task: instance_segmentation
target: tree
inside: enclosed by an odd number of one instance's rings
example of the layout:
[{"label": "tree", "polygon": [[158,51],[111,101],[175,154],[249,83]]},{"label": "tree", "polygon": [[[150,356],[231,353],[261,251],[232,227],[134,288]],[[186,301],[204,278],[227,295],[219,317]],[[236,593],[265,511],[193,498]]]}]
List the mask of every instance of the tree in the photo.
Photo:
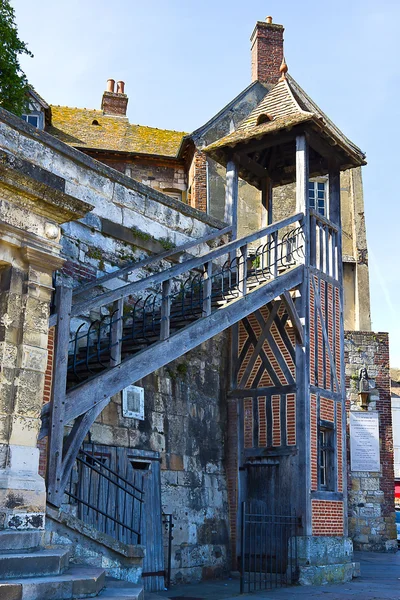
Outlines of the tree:
[{"label": "tree", "polygon": [[19,64],[19,55],[24,54],[32,56],[25,43],[19,39],[17,29],[15,22],[15,13],[8,0],[0,0],[0,106],[5,109],[20,116],[26,107],[27,102],[28,82],[26,77]]}]

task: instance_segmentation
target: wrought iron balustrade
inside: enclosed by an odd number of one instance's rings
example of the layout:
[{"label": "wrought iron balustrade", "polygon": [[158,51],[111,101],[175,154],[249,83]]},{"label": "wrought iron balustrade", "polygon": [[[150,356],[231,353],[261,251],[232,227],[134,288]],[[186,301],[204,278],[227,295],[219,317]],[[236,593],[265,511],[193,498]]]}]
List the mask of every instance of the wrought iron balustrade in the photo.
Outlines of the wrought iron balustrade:
[{"label": "wrought iron balustrade", "polygon": [[[279,227],[263,238],[255,250],[250,250],[248,244],[233,243],[210,253],[211,260],[194,259],[195,265],[186,271],[182,265],[170,269],[172,276],[163,278],[158,274],[148,278],[149,292],[123,295],[117,303],[102,305],[103,316],[89,324],[83,321],[70,342],[68,368],[71,386],[106,368],[118,365],[123,355],[131,354],[158,340],[165,339],[189,323],[209,315],[220,306],[236,300],[258,286],[302,262],[304,255],[303,229],[300,224],[279,236]],[[124,286],[134,292],[135,284]]]},{"label": "wrought iron balustrade", "polygon": [[80,449],[76,458],[76,468],[71,471],[69,482],[65,490],[71,506],[76,508],[76,516],[99,531],[109,535],[115,539],[124,543],[134,545],[141,543],[142,512],[144,503],[144,495],[143,476],[134,473],[127,462],[124,466],[123,473],[121,473],[122,464],[112,453],[115,449],[111,447],[106,450],[87,444]]}]

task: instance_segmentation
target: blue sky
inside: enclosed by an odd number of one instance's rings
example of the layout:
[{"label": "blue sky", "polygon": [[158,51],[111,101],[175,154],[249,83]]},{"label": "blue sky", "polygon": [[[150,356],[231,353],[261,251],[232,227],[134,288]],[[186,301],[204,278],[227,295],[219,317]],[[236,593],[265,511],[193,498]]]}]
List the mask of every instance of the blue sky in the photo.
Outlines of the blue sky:
[{"label": "blue sky", "polygon": [[21,37],[35,55],[34,59],[23,58],[22,65],[30,81],[49,103],[100,109],[101,97],[107,78],[124,79],[129,98],[128,115],[133,123],[189,131],[200,126],[250,83],[250,36],[256,21],[272,15],[275,22],[285,25],[285,53],[290,72],[307,92],[350,138],[367,153],[368,165],[363,171],[367,232],[368,236],[373,330],[390,332],[391,366],[400,367],[400,320],[399,316],[400,272],[400,211],[398,174],[400,170],[400,36],[399,32],[400,4],[399,0],[337,0],[333,2],[286,0],[264,2],[232,0],[153,0],[146,2],[135,0],[40,0],[39,4],[27,0],[12,0]]}]

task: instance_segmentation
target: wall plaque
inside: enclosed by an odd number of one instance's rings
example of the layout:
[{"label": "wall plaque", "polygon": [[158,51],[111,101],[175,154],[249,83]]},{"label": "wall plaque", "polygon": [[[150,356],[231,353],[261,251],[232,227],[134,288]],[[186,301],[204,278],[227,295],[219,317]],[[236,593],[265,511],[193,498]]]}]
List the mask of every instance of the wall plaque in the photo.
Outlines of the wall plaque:
[{"label": "wall plaque", "polygon": [[377,411],[350,411],[350,441],[351,471],[363,471],[380,472],[380,467],[379,429],[379,419]]}]

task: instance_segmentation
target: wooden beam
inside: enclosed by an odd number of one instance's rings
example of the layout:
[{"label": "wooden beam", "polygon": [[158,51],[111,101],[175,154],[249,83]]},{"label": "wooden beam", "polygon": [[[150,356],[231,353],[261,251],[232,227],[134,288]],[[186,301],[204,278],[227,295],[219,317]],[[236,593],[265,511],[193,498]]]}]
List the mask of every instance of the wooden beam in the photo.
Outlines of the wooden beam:
[{"label": "wooden beam", "polygon": [[167,250],[159,254],[150,256],[140,261],[129,264],[115,271],[86,284],[79,286],[73,293],[74,300],[83,296],[95,287],[113,279],[121,277],[123,275],[132,273],[153,263],[171,258],[188,250],[194,250],[207,242],[215,240],[224,235],[231,233],[232,229],[230,225],[216,232],[211,233],[194,240],[192,240],[175,248]]},{"label": "wooden beam", "polygon": [[235,240],[211,251],[205,255],[193,258],[158,273],[135,282],[133,282],[115,290],[111,290],[99,296],[79,303],[73,306],[71,312],[71,316],[79,316],[88,311],[94,308],[108,304],[126,296],[144,290],[161,283],[166,280],[180,275],[193,269],[202,268],[205,262],[209,262],[228,254],[236,254],[236,250],[245,244],[249,244],[280,229],[298,221],[302,221],[303,214],[299,213],[274,223],[263,229],[248,235],[243,238]]},{"label": "wooden beam", "polygon": [[304,332],[302,324],[294,303],[289,291],[285,291],[281,297],[284,303],[290,319],[293,325],[297,339],[302,346],[304,346]]},{"label": "wooden beam", "polygon": [[309,170],[308,147],[305,135],[301,135],[296,138],[296,212],[302,212],[307,216],[309,211],[308,192]]},{"label": "wooden beam", "polygon": [[238,195],[238,170],[237,163],[234,159],[227,162],[226,173],[226,184],[225,207],[224,219],[232,228],[232,238],[234,241],[237,237]]},{"label": "wooden beam", "polygon": [[210,316],[202,318],[176,333],[166,340],[154,343],[148,348],[124,360],[119,366],[102,372],[94,379],[85,382],[68,393],[66,399],[66,418],[70,422],[100,402],[109,397],[168,363],[224,330],[228,328],[286,291],[295,288],[302,282],[304,269],[301,265],[257,288],[243,297],[214,312]]},{"label": "wooden beam", "polygon": [[252,173],[257,177],[262,180],[268,177],[268,171],[264,168],[257,162],[245,154],[243,153],[235,153],[234,158],[236,162],[246,169]]},{"label": "wooden beam", "polygon": [[272,135],[270,134],[261,139],[252,139],[248,142],[243,142],[238,144],[234,147],[234,151],[247,154],[272,147],[277,146],[291,142],[294,142],[297,134],[294,129],[289,132],[282,133],[278,132]]},{"label": "wooden beam", "polygon": [[56,306],[59,317],[55,334],[54,347],[55,351],[54,360],[54,369],[52,386],[51,415],[49,434],[48,459],[48,470],[47,495],[49,503],[56,504],[60,499],[60,486],[62,467],[62,455],[64,432],[64,427],[67,422],[65,418],[65,405],[70,327],[70,315],[72,300],[72,288],[62,286],[58,286],[56,290]]},{"label": "wooden beam", "polygon": [[336,367],[336,362],[332,354],[332,350],[330,346],[324,318],[323,317],[321,305],[319,292],[316,288],[314,278],[312,278],[312,284],[314,289],[315,303],[320,320],[322,332],[325,344],[326,349],[329,357],[331,370],[331,376],[333,377],[337,390],[341,389],[337,378]]}]

